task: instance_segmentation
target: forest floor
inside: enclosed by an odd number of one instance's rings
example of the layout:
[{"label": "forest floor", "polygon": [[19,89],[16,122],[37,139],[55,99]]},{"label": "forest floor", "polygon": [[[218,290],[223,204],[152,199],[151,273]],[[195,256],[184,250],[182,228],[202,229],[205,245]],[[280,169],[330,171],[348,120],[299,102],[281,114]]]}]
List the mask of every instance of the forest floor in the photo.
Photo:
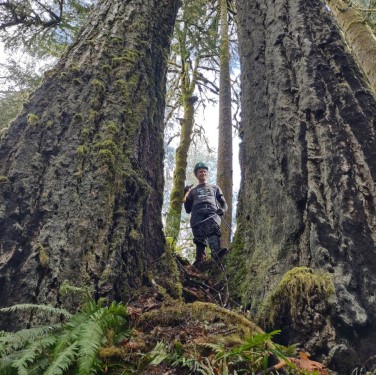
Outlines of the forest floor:
[{"label": "forest floor", "polygon": [[[186,260],[176,255],[176,260],[183,289],[183,301],[171,300],[161,293],[158,288],[150,288],[127,308],[134,325],[134,333],[131,339],[124,342],[124,348],[127,353],[132,352],[136,355],[141,352],[153,353],[152,366],[148,365],[140,374],[163,375],[203,373],[208,374],[235,374],[236,365],[235,361],[236,355],[231,357],[226,354],[234,348],[240,348],[248,338],[253,336],[262,337],[260,345],[257,350],[263,347],[264,353],[259,356],[260,364],[255,364],[254,369],[238,373],[251,374],[257,374],[276,373],[278,367],[278,374],[301,374],[314,370],[316,374],[326,375],[330,373],[321,364],[310,360],[303,355],[300,359],[290,358],[295,364],[295,370],[290,368],[285,370],[285,362],[276,356],[270,346],[271,341],[259,327],[239,311],[234,312],[235,301],[230,301],[227,285],[225,270],[221,264],[212,260],[202,263],[197,269]],[[191,362],[189,367],[184,365],[185,358],[195,358],[195,362]],[[192,366],[201,366],[197,371],[192,371]],[[296,368],[304,369],[302,372]]]}]

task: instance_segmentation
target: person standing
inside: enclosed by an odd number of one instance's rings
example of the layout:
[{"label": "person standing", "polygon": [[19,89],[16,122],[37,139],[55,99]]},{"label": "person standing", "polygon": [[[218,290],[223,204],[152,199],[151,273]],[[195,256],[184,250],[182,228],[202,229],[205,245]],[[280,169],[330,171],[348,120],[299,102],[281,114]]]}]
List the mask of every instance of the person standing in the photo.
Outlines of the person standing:
[{"label": "person standing", "polygon": [[198,181],[197,187],[186,186],[184,190],[185,195],[184,200],[185,211],[191,215],[190,223],[192,230],[196,247],[196,257],[194,265],[201,263],[206,259],[205,249],[208,243],[212,258],[217,259],[225,253],[228,249],[221,249],[220,244],[220,238],[221,234],[220,229],[221,218],[228,208],[226,201],[219,186],[208,183],[208,167],[204,162],[198,162],[194,168],[194,173]]}]

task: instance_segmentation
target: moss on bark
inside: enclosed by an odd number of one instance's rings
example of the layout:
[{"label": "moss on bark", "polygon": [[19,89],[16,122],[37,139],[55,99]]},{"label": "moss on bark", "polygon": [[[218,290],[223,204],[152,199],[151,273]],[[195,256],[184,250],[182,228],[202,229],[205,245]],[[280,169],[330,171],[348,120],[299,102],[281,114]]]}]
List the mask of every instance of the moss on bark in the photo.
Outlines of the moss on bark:
[{"label": "moss on bark", "polygon": [[317,300],[328,303],[329,297],[335,293],[332,274],[313,270],[307,267],[296,267],[286,273],[282,278],[280,282],[275,289],[271,293],[259,310],[258,317],[258,321],[263,323],[262,326],[276,327],[285,319],[291,321],[293,325],[299,318],[299,316],[305,308],[312,308]]},{"label": "moss on bark", "polygon": [[191,96],[195,87],[195,82],[193,81],[189,87],[189,90],[185,89],[183,84],[182,89],[183,93],[182,97],[184,114],[184,120],[182,124],[179,145],[176,151],[175,170],[174,168],[173,184],[170,196],[170,203],[169,210],[167,215],[165,231],[166,236],[174,238],[175,242],[178,238],[180,229],[180,223],[186,176],[187,160],[194,122],[194,101],[191,100]]},{"label": "moss on bark", "polygon": [[348,352],[356,352],[360,357],[352,359],[354,367],[371,356],[366,343],[376,339],[375,324],[371,317],[376,314],[376,307],[372,290],[376,284],[374,251],[376,240],[376,198],[375,183],[376,175],[375,100],[357,64],[347,48],[328,8],[321,1],[285,0],[254,2],[238,0],[240,54],[242,70],[242,113],[240,157],[242,176],[239,199],[238,227],[244,253],[241,258],[245,265],[247,272],[241,267],[233,276],[235,281],[231,284],[242,298],[242,302],[254,312],[259,311],[262,305],[277,288],[282,276],[295,267],[305,267],[333,274],[335,289],[330,308],[318,301],[299,316],[301,331],[290,329],[289,311],[285,311],[285,326],[290,342],[301,342],[303,336],[311,338],[305,347],[312,353],[323,353],[335,357],[333,346],[344,345]]},{"label": "moss on bark", "polygon": [[[3,287],[0,292],[1,305],[9,305],[21,302],[60,303],[59,285],[66,279],[78,286],[86,285],[91,287],[95,295],[127,300],[132,289],[140,286],[149,264],[162,255],[165,249],[162,229],[161,214],[163,183],[163,124],[165,80],[169,41],[177,8],[177,0],[162,0],[157,2],[119,1],[104,0],[100,2],[85,26],[51,74],[46,75],[41,85],[31,96],[23,111],[2,139],[0,146],[0,159],[8,162],[0,165],[0,174],[8,177],[10,183],[0,184],[0,232],[0,253],[5,262],[1,265],[0,276]],[[34,245],[39,243],[48,250],[48,267],[40,267],[38,257],[32,256]],[[36,126],[50,123],[51,127]],[[20,323],[13,321],[14,328]],[[114,64],[116,57],[122,58]],[[8,325],[2,320],[0,325]]]}]

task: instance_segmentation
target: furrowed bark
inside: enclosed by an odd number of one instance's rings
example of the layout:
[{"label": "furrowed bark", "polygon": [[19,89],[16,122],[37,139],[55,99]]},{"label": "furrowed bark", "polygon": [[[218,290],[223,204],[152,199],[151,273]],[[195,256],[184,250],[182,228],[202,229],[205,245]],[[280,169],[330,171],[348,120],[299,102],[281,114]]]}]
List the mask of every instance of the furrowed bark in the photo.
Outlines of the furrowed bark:
[{"label": "furrowed bark", "polygon": [[373,343],[376,339],[375,317],[376,263],[375,250],[376,228],[376,195],[374,182],[376,178],[375,99],[367,88],[364,78],[346,47],[324,3],[319,0],[308,1],[298,0],[256,1],[238,0],[240,54],[242,70],[242,117],[240,158],[242,177],[239,201],[238,229],[229,261],[229,271],[232,276],[232,290],[253,312],[259,313],[262,306],[274,292],[285,273],[295,267],[306,266],[332,275],[336,293],[327,301],[299,307],[300,313],[295,322],[288,322],[287,317],[280,315],[279,306],[272,306],[276,313],[275,328],[284,328],[285,340],[304,343],[311,354],[324,354],[327,362],[341,373],[350,373],[352,368],[375,354]]},{"label": "furrowed bark", "polygon": [[[139,287],[149,263],[159,257],[164,250],[161,216],[163,181],[163,120],[166,68],[170,39],[177,8],[177,1],[171,0],[122,1],[102,0],[91,15],[78,37],[58,64],[44,79],[0,143],[0,305],[5,306],[26,302],[60,304],[63,300],[58,287],[66,280],[73,285],[91,287],[95,296],[107,296],[111,299],[127,299],[133,288]],[[32,317],[24,317],[10,325],[5,316],[0,316],[2,327],[15,328]]]}]

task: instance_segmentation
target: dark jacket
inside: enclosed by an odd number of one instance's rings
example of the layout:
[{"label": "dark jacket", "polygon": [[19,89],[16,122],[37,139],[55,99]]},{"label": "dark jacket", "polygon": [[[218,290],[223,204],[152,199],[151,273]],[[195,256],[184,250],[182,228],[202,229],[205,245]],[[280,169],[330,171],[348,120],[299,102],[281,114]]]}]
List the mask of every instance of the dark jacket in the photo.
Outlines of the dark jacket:
[{"label": "dark jacket", "polygon": [[217,222],[218,225],[220,225],[221,217],[214,214],[218,208],[222,208],[225,212],[228,207],[221,190],[218,186],[206,183],[207,184],[200,184],[195,187],[191,189],[184,203],[184,206],[187,213],[192,213],[190,221],[192,227],[197,224],[209,217],[213,215],[213,220]]}]

